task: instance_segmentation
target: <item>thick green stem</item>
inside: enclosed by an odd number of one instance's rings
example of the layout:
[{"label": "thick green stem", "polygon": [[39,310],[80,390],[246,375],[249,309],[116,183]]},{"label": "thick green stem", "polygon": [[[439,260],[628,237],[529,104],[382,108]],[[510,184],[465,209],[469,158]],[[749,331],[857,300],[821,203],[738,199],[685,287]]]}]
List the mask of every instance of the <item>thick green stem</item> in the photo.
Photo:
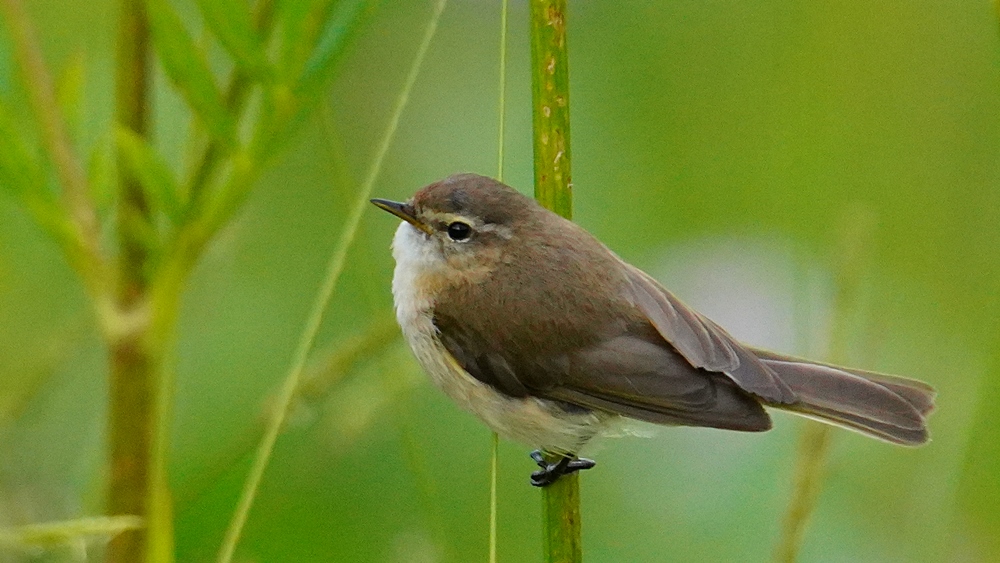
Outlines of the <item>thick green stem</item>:
[{"label": "thick green stem", "polygon": [[543,546],[547,563],[570,563],[582,561],[581,519],[579,473],[572,473],[561,477],[554,483],[543,489]]},{"label": "thick green stem", "polygon": [[[567,218],[572,216],[572,187],[570,169],[569,84],[566,33],[566,0],[530,0],[533,130],[535,197],[544,206]],[[553,484],[543,489],[543,535],[546,560],[551,563],[580,562],[582,558],[579,475],[574,473],[562,477]]]},{"label": "thick green stem", "polygon": [[570,170],[569,82],[566,37],[566,0],[531,0],[531,43],[533,132],[535,197],[544,206],[567,218],[572,217],[572,184]]},{"label": "thick green stem", "polygon": [[[162,361],[161,337],[153,317],[160,312],[153,310],[149,297],[151,252],[148,246],[149,205],[139,182],[124,166],[119,166],[118,245],[116,323],[109,329],[108,340],[110,365],[109,412],[110,470],[106,509],[113,515],[135,515],[146,519],[148,515],[156,426],[156,398]],[[149,40],[143,2],[139,0],[124,0],[120,7],[115,84],[116,88],[116,120],[142,137],[148,134]],[[108,562],[142,561],[145,557],[148,534],[145,529],[124,532],[109,543],[107,557]]]}]

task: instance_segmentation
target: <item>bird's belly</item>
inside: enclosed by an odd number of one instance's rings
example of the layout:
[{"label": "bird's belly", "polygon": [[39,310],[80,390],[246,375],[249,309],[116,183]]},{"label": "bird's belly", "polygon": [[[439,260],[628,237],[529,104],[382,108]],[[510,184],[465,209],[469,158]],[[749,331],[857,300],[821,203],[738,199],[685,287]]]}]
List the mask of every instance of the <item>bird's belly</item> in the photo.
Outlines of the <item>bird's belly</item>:
[{"label": "bird's belly", "polygon": [[405,324],[401,321],[404,334],[419,363],[437,386],[463,409],[476,415],[492,429],[505,438],[556,453],[576,454],[590,438],[601,431],[609,415],[591,411],[569,412],[557,402],[531,397],[511,397],[476,379],[464,370],[442,344],[429,315],[419,315]]}]

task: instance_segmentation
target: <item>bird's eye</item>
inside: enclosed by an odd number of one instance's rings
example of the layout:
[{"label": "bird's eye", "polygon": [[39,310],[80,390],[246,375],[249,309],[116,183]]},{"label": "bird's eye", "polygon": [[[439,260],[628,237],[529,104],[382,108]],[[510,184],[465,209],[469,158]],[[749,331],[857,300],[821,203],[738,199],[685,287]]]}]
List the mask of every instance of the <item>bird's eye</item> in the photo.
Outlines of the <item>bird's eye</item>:
[{"label": "bird's eye", "polygon": [[471,236],[472,230],[468,224],[458,221],[456,221],[449,224],[447,228],[448,237],[455,241],[462,241],[466,240]]}]

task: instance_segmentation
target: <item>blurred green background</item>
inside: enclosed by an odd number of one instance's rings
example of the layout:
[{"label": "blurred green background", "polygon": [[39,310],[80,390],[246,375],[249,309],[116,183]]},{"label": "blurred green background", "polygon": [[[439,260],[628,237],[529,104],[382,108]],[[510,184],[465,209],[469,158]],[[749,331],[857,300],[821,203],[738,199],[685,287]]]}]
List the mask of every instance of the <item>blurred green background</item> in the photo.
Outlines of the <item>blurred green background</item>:
[{"label": "blurred green background", "polygon": [[[896,447],[837,431],[818,505],[800,559],[812,562],[1000,562],[1000,308],[1000,45],[996,14],[987,0],[854,2],[570,1],[569,28],[575,220],[740,338],[790,353],[825,355],[837,314],[847,328],[847,358],[858,366],[925,379],[940,390],[930,445],[915,450]],[[177,561],[210,561],[215,556],[260,435],[266,409],[285,373],[359,179],[365,175],[430,12],[431,3],[386,1],[362,28],[327,97],[262,178],[238,218],[217,237],[186,287],[175,347],[176,397],[170,476],[175,502]],[[490,433],[430,386],[398,339],[385,337],[340,380],[303,397],[278,444],[237,554],[237,561],[485,561]],[[57,248],[10,197],[0,197],[0,527],[102,513],[107,360],[85,294]],[[591,453],[599,463],[583,479],[584,553],[588,562],[765,561],[773,550],[790,493],[800,419],[777,413],[773,432],[757,435],[682,428],[604,442]],[[454,0],[447,9],[374,194],[402,200],[429,182],[463,170],[495,175],[499,2]],[[81,64],[84,103],[77,137],[85,148],[102,141],[110,129],[115,4],[104,0],[33,0],[27,3],[53,72]],[[373,209],[367,212],[319,339],[317,357],[384,324],[391,314],[389,244],[396,220]],[[528,485],[528,447],[504,442],[500,449],[499,560],[541,560],[540,492]],[[531,189],[530,97],[526,5],[514,0],[510,11],[506,181],[528,194]],[[180,168],[190,114],[160,70],[156,73],[156,144]],[[836,302],[847,230],[866,231],[850,303]],[[34,555],[0,551],[0,561],[69,561],[80,555],[59,549]],[[11,90],[12,73],[8,53],[0,59],[0,90]],[[175,3],[195,28],[198,13],[186,0]]]}]

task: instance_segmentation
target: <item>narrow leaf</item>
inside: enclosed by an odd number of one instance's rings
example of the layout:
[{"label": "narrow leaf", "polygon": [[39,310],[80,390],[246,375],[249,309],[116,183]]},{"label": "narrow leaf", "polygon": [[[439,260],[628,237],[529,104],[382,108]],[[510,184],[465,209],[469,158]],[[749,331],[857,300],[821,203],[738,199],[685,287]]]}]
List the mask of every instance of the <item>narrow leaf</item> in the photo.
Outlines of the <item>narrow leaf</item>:
[{"label": "narrow leaf", "polygon": [[16,547],[59,545],[71,540],[91,536],[114,536],[124,531],[142,528],[142,519],[136,516],[107,516],[101,517],[82,518],[73,520],[53,522],[0,529],[0,545]]},{"label": "narrow leaf", "polygon": [[110,134],[101,135],[92,148],[87,162],[87,181],[89,193],[99,212],[104,212],[112,205],[113,197],[114,159]]},{"label": "narrow leaf", "polygon": [[13,195],[41,228],[53,237],[69,253],[78,247],[77,234],[48,184],[48,178],[44,172],[37,156],[30,145],[23,139],[20,129],[5,105],[0,103],[0,146],[0,192],[5,190]]},{"label": "narrow leaf", "polygon": [[75,134],[80,130],[83,105],[82,103],[86,71],[85,59],[81,51],[72,56],[58,78],[55,88],[56,101],[71,133]]},{"label": "narrow leaf", "polygon": [[338,6],[337,13],[324,27],[316,48],[305,64],[301,77],[290,88],[284,87],[271,88],[264,102],[260,129],[266,133],[260,137],[261,142],[256,149],[259,154],[273,154],[279,147],[281,141],[289,137],[288,132],[295,129],[306,117],[335,73],[338,66],[357,32],[373,12],[379,0],[343,0]]},{"label": "narrow leaf", "polygon": [[45,186],[44,179],[36,154],[31,150],[21,135],[21,130],[6,105],[0,102],[0,139],[4,139],[0,144],[0,189],[6,189],[18,197],[23,198],[28,194],[44,191]]},{"label": "narrow leaf", "polygon": [[204,52],[195,43],[176,12],[168,0],[145,0],[154,44],[160,60],[167,74],[209,132],[225,146],[230,148],[235,142],[235,130],[234,121],[227,111]]},{"label": "narrow leaf", "polygon": [[279,57],[279,69],[282,75],[282,81],[290,84],[296,81],[316,42],[317,37],[323,28],[335,3],[333,0],[284,0],[278,4],[277,15],[281,30],[281,47]]},{"label": "narrow leaf", "polygon": [[312,55],[306,63],[301,77],[295,90],[299,98],[308,100],[316,95],[327,83],[360,28],[372,10],[368,9],[375,5],[374,0],[343,0],[336,14],[327,24]]},{"label": "narrow leaf", "polygon": [[208,27],[237,64],[241,68],[250,76],[259,81],[268,81],[273,73],[259,37],[253,25],[250,11],[246,0],[198,0],[198,5],[205,22]]},{"label": "narrow leaf", "polygon": [[149,201],[153,203],[154,207],[164,213],[171,221],[176,223],[182,215],[183,205],[178,196],[179,191],[177,182],[170,168],[155,149],[142,137],[125,127],[119,126],[116,130],[116,143],[125,163],[138,180]]}]

